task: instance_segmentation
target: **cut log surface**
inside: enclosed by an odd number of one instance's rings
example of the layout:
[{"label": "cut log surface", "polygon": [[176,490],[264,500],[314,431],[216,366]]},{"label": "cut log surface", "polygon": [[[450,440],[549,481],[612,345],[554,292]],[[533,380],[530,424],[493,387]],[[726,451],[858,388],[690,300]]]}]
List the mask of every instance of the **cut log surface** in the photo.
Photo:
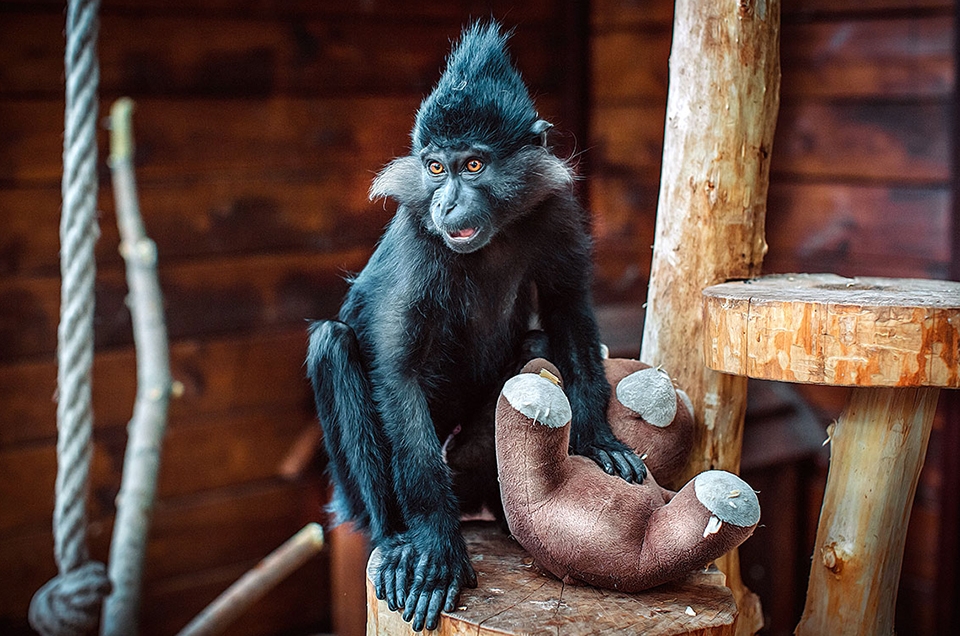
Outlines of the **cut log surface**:
[{"label": "cut log surface", "polygon": [[711,286],[703,291],[704,354],[707,367],[730,374],[778,381],[868,387],[933,387],[960,388],[960,282],[936,280],[875,278],[848,278],[827,274],[798,274],[772,276]]},{"label": "cut log surface", "polygon": [[[468,522],[463,530],[479,581],[478,588],[463,590],[455,612],[443,614],[438,629],[430,633],[442,635],[499,636],[515,634],[581,636],[597,634],[643,634],[650,636],[693,634],[700,636],[732,636],[737,612],[732,593],[724,584],[725,576],[714,568],[692,574],[683,581],[664,585],[642,593],[630,595],[591,587],[565,584],[540,570],[525,551],[493,523]],[[385,601],[376,600],[368,564],[367,589],[367,636],[413,636],[414,632],[398,613],[389,610]],[[377,552],[371,556],[370,564],[376,563]]]}]

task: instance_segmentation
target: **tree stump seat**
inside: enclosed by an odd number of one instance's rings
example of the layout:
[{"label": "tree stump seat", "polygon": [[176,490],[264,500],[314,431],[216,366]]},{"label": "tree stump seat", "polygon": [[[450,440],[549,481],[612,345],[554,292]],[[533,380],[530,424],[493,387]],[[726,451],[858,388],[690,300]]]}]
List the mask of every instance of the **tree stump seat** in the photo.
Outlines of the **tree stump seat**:
[{"label": "tree stump seat", "polygon": [[892,635],[897,589],[910,512],[931,431],[940,388],[960,388],[960,283],[936,280],[853,278],[819,274],[772,276],[711,286],[703,290],[704,352],[706,366],[725,373],[770,380],[855,387],[842,416],[828,429],[831,457],[804,612],[796,633],[800,636],[818,636],[826,634]]},{"label": "tree stump seat", "polygon": [[[456,611],[443,614],[436,635],[502,636],[515,634],[581,636],[593,634],[644,634],[648,636],[668,636],[690,634],[701,636],[733,636],[737,613],[736,604],[721,572],[715,568],[693,573],[683,581],[666,584],[639,594],[627,594],[585,586],[565,584],[538,568],[527,553],[493,522],[465,522],[463,530],[478,578],[478,588],[463,590]],[[376,599],[370,576],[370,567],[379,556],[374,551],[367,568],[367,636],[411,636],[415,633],[397,612],[389,611],[386,602]]]}]

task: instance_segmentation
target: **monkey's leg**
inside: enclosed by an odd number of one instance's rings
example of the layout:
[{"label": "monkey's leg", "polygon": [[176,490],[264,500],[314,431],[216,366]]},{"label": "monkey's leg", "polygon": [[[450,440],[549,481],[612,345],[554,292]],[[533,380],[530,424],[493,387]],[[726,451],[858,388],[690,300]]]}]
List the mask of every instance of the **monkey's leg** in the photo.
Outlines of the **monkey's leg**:
[{"label": "monkey's leg", "polygon": [[318,414],[324,434],[324,441],[329,458],[329,470],[335,489],[333,506],[339,514],[353,520],[369,531],[372,543],[378,544],[397,531],[397,515],[393,503],[396,497],[390,474],[390,445],[375,407],[367,377],[361,365],[358,342],[352,329],[346,324],[336,321],[319,321],[311,324],[307,361],[308,372],[313,386]]}]

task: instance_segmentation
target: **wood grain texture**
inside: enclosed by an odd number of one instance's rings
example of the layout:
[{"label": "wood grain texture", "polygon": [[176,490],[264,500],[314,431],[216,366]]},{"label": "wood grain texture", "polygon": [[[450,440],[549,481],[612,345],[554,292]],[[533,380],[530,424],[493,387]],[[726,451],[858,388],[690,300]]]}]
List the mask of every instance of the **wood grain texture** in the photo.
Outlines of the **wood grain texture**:
[{"label": "wood grain texture", "polygon": [[945,186],[905,188],[885,184],[871,185],[844,183],[795,183],[771,182],[766,227],[770,250],[764,260],[764,273],[829,272],[845,276],[867,273],[872,276],[903,278],[947,278],[946,266],[950,257],[950,190]]},{"label": "wood grain texture", "polygon": [[856,388],[852,394],[850,404],[831,431],[831,461],[813,558],[804,614],[796,631],[797,636],[820,636],[824,634],[842,634],[856,636],[892,636],[894,632],[894,612],[908,522],[933,423],[939,389],[921,388]]},{"label": "wood grain texture", "polygon": [[[248,16],[229,16],[212,12],[202,15],[154,15],[148,21],[137,15],[103,12],[98,50],[101,73],[100,92],[105,95],[127,95],[137,98],[153,95],[181,95],[219,97],[253,97],[282,94],[305,94],[333,96],[428,92],[436,81],[452,36],[458,32],[463,17],[411,22],[398,29],[397,23],[361,14],[317,18],[302,14],[297,20],[266,20]],[[8,44],[0,52],[0,95],[59,96],[62,92],[62,10],[22,15],[0,23],[0,39]],[[538,92],[556,92],[563,78],[560,67],[552,63],[561,46],[548,30],[542,20],[522,23],[511,48],[527,81]]]},{"label": "wood grain texture", "polygon": [[838,98],[909,98],[938,96],[948,98],[954,81],[954,69],[951,15],[944,14],[922,17],[785,23],[783,27],[783,74],[789,81],[783,83],[783,99]]},{"label": "wood grain texture", "polygon": [[[478,588],[463,590],[456,611],[443,614],[436,634],[443,636],[504,636],[514,634],[533,636],[562,634],[566,636],[629,634],[659,636],[695,634],[699,636],[733,636],[736,608],[731,592],[723,585],[724,576],[716,570],[695,573],[680,582],[663,585],[643,593],[631,595],[585,586],[566,585],[538,569],[523,549],[493,524],[471,522],[464,525],[464,533],[479,582]],[[411,636],[415,634],[396,612],[391,612],[384,601],[377,600],[368,574],[367,581],[367,636]]]},{"label": "wood grain texture", "polygon": [[704,326],[703,339],[705,363],[712,369],[738,375],[782,381],[855,386],[932,386],[960,388],[960,282],[915,279],[845,278],[833,275],[797,275],[774,276],[713,286],[704,291],[703,316]]},{"label": "wood grain texture", "polygon": [[[692,455],[684,479],[711,468],[739,471],[743,422],[746,403],[746,379],[714,372],[704,367],[699,344],[702,331],[699,295],[703,287],[734,278],[757,276],[766,250],[764,227],[771,154],[779,104],[780,1],[735,3],[684,1],[676,3],[657,224],[640,360],[665,367],[692,398],[698,426]],[[743,614],[737,633],[752,634],[763,624],[758,598],[743,586],[735,552],[719,565],[727,574]]]}]

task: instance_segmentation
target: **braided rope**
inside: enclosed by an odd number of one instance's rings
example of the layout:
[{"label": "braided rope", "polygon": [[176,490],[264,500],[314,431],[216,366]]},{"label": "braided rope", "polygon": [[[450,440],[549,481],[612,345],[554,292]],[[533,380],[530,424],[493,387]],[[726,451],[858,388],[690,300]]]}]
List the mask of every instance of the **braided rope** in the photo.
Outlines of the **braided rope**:
[{"label": "braided rope", "polygon": [[96,122],[99,69],[96,54],[99,0],[67,0],[67,15],[65,65],[66,73],[66,97],[62,192],[63,202],[60,231],[61,247],[61,313],[58,334],[58,467],[54,516],[55,556],[60,574],[40,589],[31,602],[29,617],[33,627],[46,636],[86,634],[96,625],[100,606],[110,587],[103,564],[90,562],[86,542],[86,499],[92,450],[92,418],[91,375],[93,356],[93,319],[95,268],[94,247],[98,234],[96,214],[97,174]]}]

